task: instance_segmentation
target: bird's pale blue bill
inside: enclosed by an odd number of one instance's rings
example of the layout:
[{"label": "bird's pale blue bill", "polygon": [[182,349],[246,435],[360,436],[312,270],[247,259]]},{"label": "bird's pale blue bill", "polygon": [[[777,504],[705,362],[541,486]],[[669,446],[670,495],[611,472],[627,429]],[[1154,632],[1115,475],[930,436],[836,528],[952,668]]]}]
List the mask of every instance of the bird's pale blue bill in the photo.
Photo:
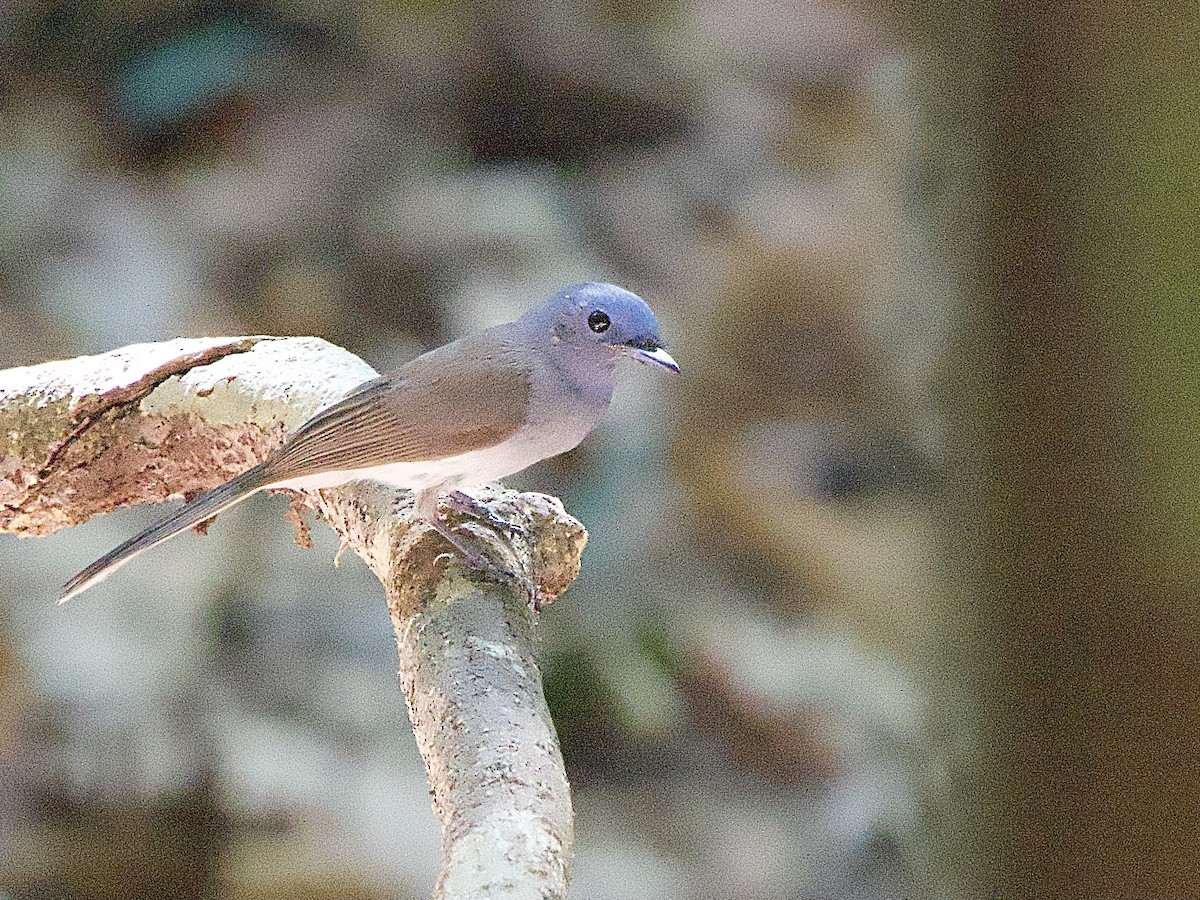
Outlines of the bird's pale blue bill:
[{"label": "bird's pale blue bill", "polygon": [[679,366],[669,353],[662,346],[648,342],[628,345],[631,356],[641,362],[666,369],[675,373],[679,373]]}]

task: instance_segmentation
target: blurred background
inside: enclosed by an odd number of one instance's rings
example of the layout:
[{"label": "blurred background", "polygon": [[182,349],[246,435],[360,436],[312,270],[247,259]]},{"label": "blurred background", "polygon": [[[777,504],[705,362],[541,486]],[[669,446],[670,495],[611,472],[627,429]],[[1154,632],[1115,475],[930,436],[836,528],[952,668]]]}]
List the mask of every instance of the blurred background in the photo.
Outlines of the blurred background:
[{"label": "blurred background", "polygon": [[[1200,506],[1197,253],[1200,170],[1196,14],[1187,4],[965,4],[803,0],[369,0],[359,3],[3,2],[0,21],[0,366],[22,365],[188,334],[318,334],[387,369],[456,336],[511,317],[571,281],[614,280],[652,302],[683,377],[630,367],[609,420],[578,449],[509,482],[558,494],[592,534],[578,582],[543,617],[545,681],[578,803],[573,898],[1111,898],[1200,896],[1200,626],[1195,599]],[[130,509],[44,540],[0,544],[0,898],[19,900],[195,898],[404,898],[429,896],[439,865],[439,834],[396,680],[394,641],[381,590],[357,559],[333,570],[334,537],[315,529],[316,550],[296,548],[281,499],[261,498],[222,517],[207,538],[174,541],[67,608],[50,603],[64,579],[159,513]]]}]

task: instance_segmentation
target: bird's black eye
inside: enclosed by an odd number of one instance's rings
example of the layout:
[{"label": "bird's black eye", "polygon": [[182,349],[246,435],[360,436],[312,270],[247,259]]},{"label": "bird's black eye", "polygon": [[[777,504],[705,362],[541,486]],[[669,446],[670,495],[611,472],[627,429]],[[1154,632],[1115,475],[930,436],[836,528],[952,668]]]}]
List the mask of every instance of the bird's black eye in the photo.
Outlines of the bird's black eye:
[{"label": "bird's black eye", "polygon": [[603,333],[610,327],[611,323],[610,317],[606,313],[601,310],[595,310],[588,316],[588,324],[591,330],[596,333]]}]

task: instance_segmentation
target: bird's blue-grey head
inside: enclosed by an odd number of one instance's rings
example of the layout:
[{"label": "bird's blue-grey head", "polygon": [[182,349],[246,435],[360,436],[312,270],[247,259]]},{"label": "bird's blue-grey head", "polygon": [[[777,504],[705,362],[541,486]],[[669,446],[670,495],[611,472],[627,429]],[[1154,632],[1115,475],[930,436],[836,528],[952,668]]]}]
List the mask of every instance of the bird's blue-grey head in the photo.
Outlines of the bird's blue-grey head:
[{"label": "bird's blue-grey head", "polygon": [[678,372],[679,367],[664,347],[655,315],[641,297],[614,285],[603,283],[586,283],[568,287],[552,297],[543,306],[529,312],[524,319],[533,326],[550,331],[552,341],[564,351],[598,359],[604,362],[614,362],[620,355],[626,355],[645,363]]}]

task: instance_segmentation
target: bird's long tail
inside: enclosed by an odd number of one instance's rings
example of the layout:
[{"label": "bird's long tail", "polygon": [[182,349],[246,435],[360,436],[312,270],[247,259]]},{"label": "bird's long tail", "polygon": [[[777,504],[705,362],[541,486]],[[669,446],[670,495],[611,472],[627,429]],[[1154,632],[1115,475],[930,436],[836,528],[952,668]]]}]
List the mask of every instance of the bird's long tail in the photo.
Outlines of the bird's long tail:
[{"label": "bird's long tail", "polygon": [[101,581],[118,568],[142,552],[192,527],[240,502],[267,485],[269,480],[260,464],[211,490],[198,496],[173,513],[117,547],[81,571],[65,584],[59,602],[63,603]]}]

